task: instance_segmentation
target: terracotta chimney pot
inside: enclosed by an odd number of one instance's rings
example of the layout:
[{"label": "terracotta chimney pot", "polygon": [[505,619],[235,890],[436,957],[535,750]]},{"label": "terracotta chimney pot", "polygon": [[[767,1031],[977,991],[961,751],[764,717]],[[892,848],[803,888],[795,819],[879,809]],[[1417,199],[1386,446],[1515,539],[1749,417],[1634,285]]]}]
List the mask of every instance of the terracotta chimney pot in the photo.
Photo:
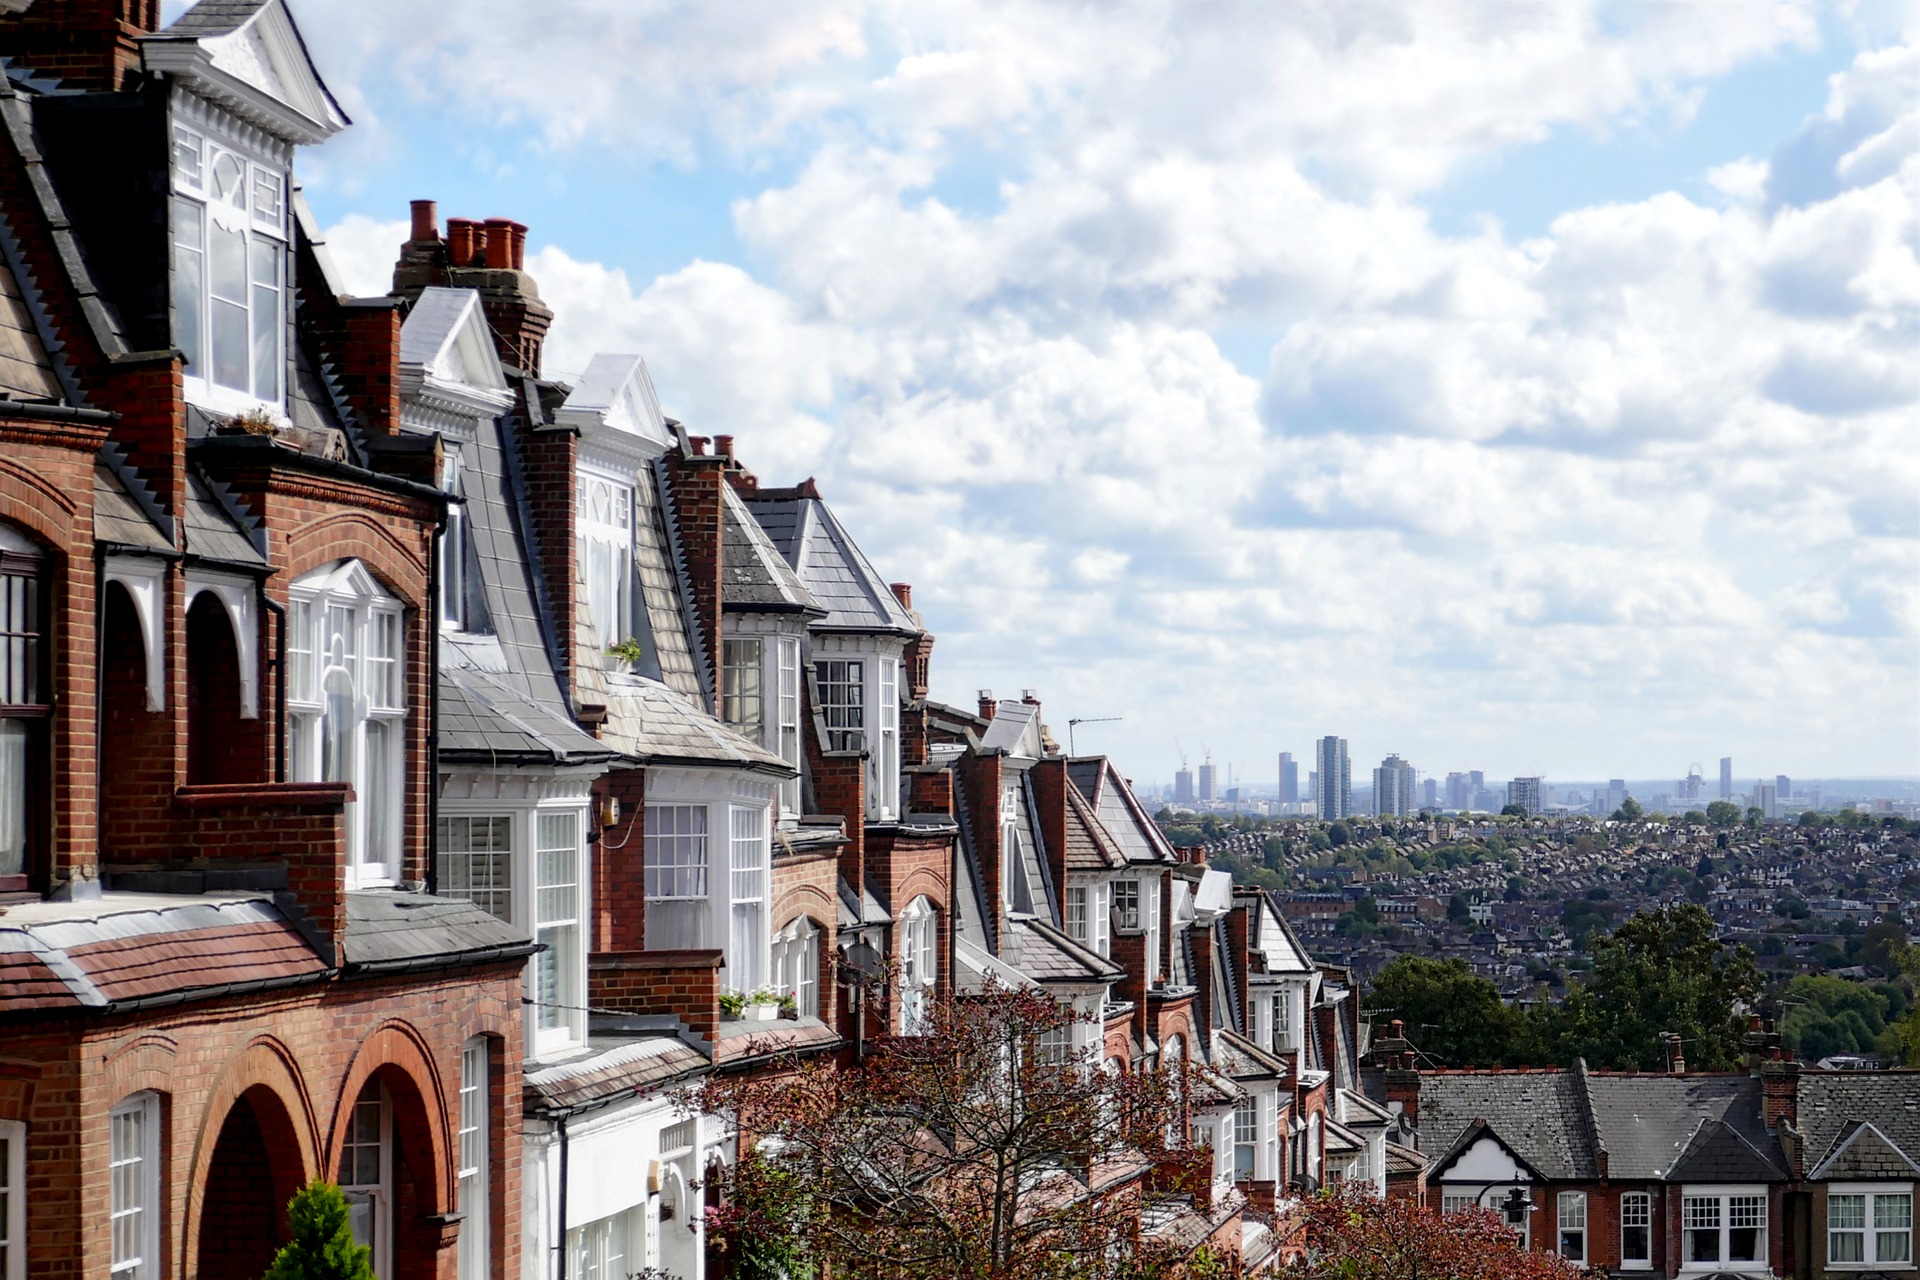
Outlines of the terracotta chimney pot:
[{"label": "terracotta chimney pot", "polygon": [[411,216],[411,240],[416,241],[437,241],[439,237],[436,201],[428,199],[418,199],[410,202]]},{"label": "terracotta chimney pot", "polygon": [[507,218],[491,218],[486,220],[485,266],[489,269],[512,269],[513,230],[514,224]]},{"label": "terracotta chimney pot", "polygon": [[905,609],[912,609],[912,589],[909,583],[891,583],[890,588],[898,603]]},{"label": "terracotta chimney pot", "polygon": [[729,459],[733,458],[734,440],[733,435],[723,434],[713,438],[715,452],[718,456]]},{"label": "terracotta chimney pot", "polygon": [[692,452],[696,456],[706,456],[706,452],[709,438],[705,436],[688,436],[689,442]]},{"label": "terracotta chimney pot", "polygon": [[447,226],[450,263],[456,267],[466,267],[474,260],[476,247],[476,233],[479,229],[473,220],[462,218],[449,218]]},{"label": "terracotta chimney pot", "polygon": [[525,247],[528,230],[526,225],[515,222],[511,224],[511,264],[514,270],[524,270]]}]

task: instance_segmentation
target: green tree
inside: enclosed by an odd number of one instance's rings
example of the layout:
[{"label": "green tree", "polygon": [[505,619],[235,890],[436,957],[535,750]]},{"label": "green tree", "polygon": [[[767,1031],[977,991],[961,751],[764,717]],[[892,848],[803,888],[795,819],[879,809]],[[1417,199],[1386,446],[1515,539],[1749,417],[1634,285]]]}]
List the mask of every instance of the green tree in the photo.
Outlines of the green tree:
[{"label": "green tree", "polygon": [[1454,893],[1449,898],[1446,911],[1447,919],[1455,925],[1464,925],[1470,923],[1471,919],[1470,905],[1462,894]]},{"label": "green tree", "polygon": [[1619,821],[1638,821],[1644,818],[1644,810],[1637,800],[1628,795],[1612,815],[1612,819]]},{"label": "green tree", "polygon": [[1698,1069],[1729,1069],[1741,1061],[1744,1011],[1762,986],[1751,953],[1743,946],[1730,948],[1718,939],[1714,919],[1698,905],[1683,904],[1639,913],[1593,943],[1594,967],[1589,981],[1572,989],[1564,1006],[1541,1013],[1541,1033],[1559,1062],[1582,1056],[1593,1066],[1612,1069],[1664,1070],[1668,1065],[1664,1035],[1680,1035],[1687,1063]]},{"label": "green tree", "polygon": [[1707,825],[1709,821],[1707,814],[1700,810],[1688,810],[1683,816],[1683,822],[1689,825]]},{"label": "green tree", "polygon": [[1352,840],[1352,829],[1347,823],[1340,821],[1334,821],[1327,830],[1327,834],[1330,844],[1334,847],[1342,847],[1350,844]]},{"label": "green tree", "polygon": [[1529,816],[1524,806],[1516,803],[1510,803],[1502,807],[1499,816],[1504,817],[1516,817],[1524,819]]},{"label": "green tree", "polygon": [[1730,827],[1738,824],[1743,816],[1739,806],[1731,802],[1723,800],[1716,800],[1709,803],[1704,815],[1711,825],[1719,827]]},{"label": "green tree", "polygon": [[1898,1053],[1897,1044],[1881,1042],[1887,1028],[1887,1000],[1867,985],[1828,975],[1804,975],[1793,978],[1780,993],[1779,1002],[1787,1010],[1779,1025],[1784,1040],[1798,1055],[1815,1060],[1835,1054]]},{"label": "green tree", "polygon": [[1608,913],[1596,901],[1582,898],[1568,900],[1562,906],[1561,925],[1568,935],[1575,949],[1581,951],[1587,950],[1593,934],[1605,930],[1609,923]]},{"label": "green tree", "polygon": [[1368,1000],[1377,1017],[1402,1021],[1411,1044],[1434,1061],[1446,1066],[1488,1066],[1513,1063],[1524,1052],[1521,1017],[1503,1002],[1494,984],[1473,974],[1459,958],[1441,960],[1403,954],[1386,967],[1374,979]]},{"label": "green tree", "polygon": [[279,1250],[264,1280],[374,1280],[370,1249],[355,1243],[349,1223],[349,1204],[336,1184],[315,1181],[294,1195],[288,1206],[292,1240]]}]

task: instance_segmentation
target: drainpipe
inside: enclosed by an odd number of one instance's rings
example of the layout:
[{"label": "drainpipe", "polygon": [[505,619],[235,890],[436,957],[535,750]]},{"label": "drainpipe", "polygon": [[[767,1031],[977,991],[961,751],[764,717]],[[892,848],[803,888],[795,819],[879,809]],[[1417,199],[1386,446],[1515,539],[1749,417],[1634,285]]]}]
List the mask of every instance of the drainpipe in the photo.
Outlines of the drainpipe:
[{"label": "drainpipe", "polygon": [[424,880],[427,894],[437,894],[437,855],[439,800],[439,781],[438,777],[439,715],[438,680],[441,622],[439,597],[441,565],[447,531],[447,507],[444,502],[440,508],[428,569],[425,615],[429,641],[425,693],[428,709],[427,757],[429,768],[427,803],[427,851]]},{"label": "drainpipe", "polygon": [[275,748],[274,781],[281,784],[287,781],[286,669],[288,611],[271,599],[262,583],[258,589],[259,598],[264,608],[275,616],[276,639],[274,665],[275,678],[273,703]]},{"label": "drainpipe", "polygon": [[558,1220],[557,1247],[559,1253],[557,1280],[567,1280],[568,1270],[566,1240],[568,1229],[568,1205],[569,1151],[567,1121],[569,1113],[563,1111],[557,1115],[559,1138],[559,1179],[557,1213]]}]

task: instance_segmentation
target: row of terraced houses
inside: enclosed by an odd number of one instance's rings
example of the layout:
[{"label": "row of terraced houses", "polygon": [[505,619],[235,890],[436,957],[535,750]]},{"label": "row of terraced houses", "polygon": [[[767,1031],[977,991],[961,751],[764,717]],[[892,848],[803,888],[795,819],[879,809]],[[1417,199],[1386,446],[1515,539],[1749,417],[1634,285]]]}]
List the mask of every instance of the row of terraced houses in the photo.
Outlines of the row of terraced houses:
[{"label": "row of terraced houses", "polygon": [[1061,752],[1033,695],[951,707],[928,696],[933,641],[905,585],[882,578],[813,482],[763,483],[718,424],[704,437],[664,414],[639,356],[601,354],[568,383],[541,374],[550,313],[524,268],[526,227],[504,218],[446,220],[418,201],[386,296],[349,297],[300,195],[295,154],[347,126],[282,0],[204,0],[161,30],[158,0],[0,0],[0,1060],[0,1277],[258,1277],[286,1233],[286,1200],[314,1177],[340,1183],[381,1280],[616,1280],[651,1267],[688,1280],[708,1273],[704,1213],[738,1144],[725,1118],[685,1109],[689,1082],[816,1057],[845,1063],[876,1038],[924,1033],[930,999],[998,983],[1047,991],[1084,1014],[1074,1049],[1114,1070],[1197,1069],[1186,1122],[1211,1151],[1213,1175],[1147,1198],[1142,1232],[1258,1274],[1293,1257],[1287,1206],[1335,1179],[1452,1208],[1523,1188],[1530,1239],[1620,1271],[1701,1272],[1712,1202],[1718,1270],[1910,1272],[1915,1088],[1892,1073],[1788,1105],[1778,1053],[1720,1085],[1607,1085],[1580,1069],[1548,1076],[1420,1073],[1403,1038],[1373,1048],[1345,973],[1312,961],[1272,900],[1168,846],[1112,761]]}]

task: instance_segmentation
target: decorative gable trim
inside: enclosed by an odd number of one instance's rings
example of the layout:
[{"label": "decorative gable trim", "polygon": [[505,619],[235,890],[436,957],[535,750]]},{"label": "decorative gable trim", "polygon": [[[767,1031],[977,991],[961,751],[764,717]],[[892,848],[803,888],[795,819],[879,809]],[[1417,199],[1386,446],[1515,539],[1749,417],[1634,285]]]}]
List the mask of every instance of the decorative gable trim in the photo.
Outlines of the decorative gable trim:
[{"label": "decorative gable trim", "polygon": [[192,12],[165,32],[141,38],[144,69],[170,76],[201,97],[290,144],[315,144],[325,140],[351,123],[315,70],[304,42],[282,0],[268,0],[249,17],[227,30],[194,21]]},{"label": "decorative gable trim", "polygon": [[1483,1118],[1476,1118],[1441,1158],[1432,1165],[1429,1174],[1430,1181],[1436,1182],[1443,1181],[1445,1173],[1454,1166],[1483,1139],[1491,1140],[1530,1181],[1546,1181],[1532,1165]]},{"label": "decorative gable trim", "polygon": [[1905,1169],[1899,1176],[1920,1177],[1920,1166],[1870,1121],[1860,1121],[1836,1144],[1834,1148],[1807,1176],[1808,1180],[1842,1179],[1867,1180],[1888,1176],[1882,1172],[1862,1169],[1862,1162],[1875,1157],[1893,1163],[1896,1169]]}]

